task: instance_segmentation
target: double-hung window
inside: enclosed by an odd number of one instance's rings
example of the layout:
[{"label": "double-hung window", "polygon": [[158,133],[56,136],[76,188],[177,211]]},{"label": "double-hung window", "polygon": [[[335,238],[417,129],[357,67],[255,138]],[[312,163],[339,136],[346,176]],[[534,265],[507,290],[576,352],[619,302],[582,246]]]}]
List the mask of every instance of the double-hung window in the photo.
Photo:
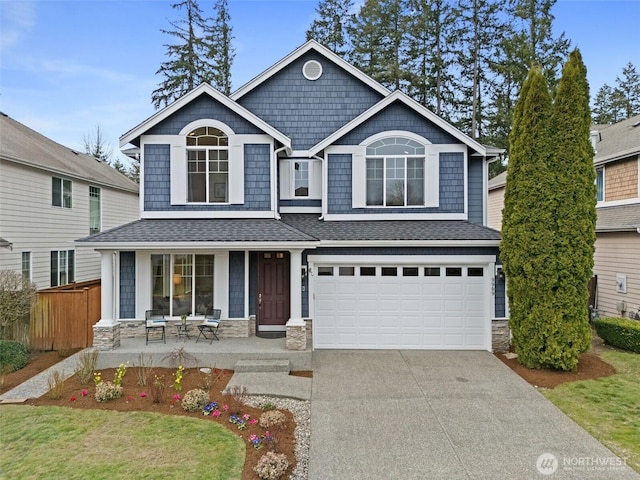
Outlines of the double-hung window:
[{"label": "double-hung window", "polygon": [[399,137],[392,137],[376,141],[369,145],[366,150],[366,206],[402,207],[407,206],[425,206],[425,146],[415,141]]},{"label": "double-hung window", "polygon": [[604,167],[596,168],[596,193],[598,202],[604,201]]},{"label": "double-hung window", "polygon": [[215,127],[200,127],[190,132],[186,137],[187,151],[187,201],[191,203],[229,203],[229,139],[225,133]]},{"label": "double-hung window", "polygon": [[89,233],[93,234],[97,233],[101,231],[101,190],[99,187],[91,186],[89,188],[89,205],[90,209],[89,216]]},{"label": "double-hung window", "polygon": [[31,273],[32,270],[31,265],[32,260],[31,257],[31,251],[22,252],[21,259],[21,265],[22,275],[23,281],[27,282],[31,282],[32,278]]},{"label": "double-hung window", "polygon": [[56,177],[52,177],[52,206],[67,208],[72,208],[72,184],[71,180],[64,179]]},{"label": "double-hung window", "polygon": [[51,274],[50,279],[52,287],[63,285],[74,282],[75,280],[75,250],[62,250],[60,251],[51,251]]},{"label": "double-hung window", "polygon": [[309,162],[305,161],[295,161],[294,164],[294,197],[309,197]]}]

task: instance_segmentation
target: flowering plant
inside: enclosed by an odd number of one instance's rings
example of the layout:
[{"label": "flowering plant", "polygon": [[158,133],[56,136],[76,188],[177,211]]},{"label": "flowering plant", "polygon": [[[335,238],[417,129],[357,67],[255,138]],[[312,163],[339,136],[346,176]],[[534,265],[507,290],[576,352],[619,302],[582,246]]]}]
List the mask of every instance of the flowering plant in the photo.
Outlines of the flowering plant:
[{"label": "flowering plant", "polygon": [[178,391],[182,390],[182,379],[184,375],[184,367],[180,365],[174,374],[174,388],[177,392]]},{"label": "flowering plant", "polygon": [[88,391],[85,389],[84,388],[81,392],[81,394],[83,397],[88,395]]},{"label": "flowering plant", "polygon": [[116,369],[116,371],[114,377],[114,385],[119,386],[121,385],[123,377],[125,376],[127,369],[127,364],[121,363]]},{"label": "flowering plant", "polygon": [[217,410],[217,405],[219,405],[215,402],[210,402],[202,408],[203,411],[203,415],[207,416],[209,415],[213,412]]},{"label": "flowering plant", "polygon": [[101,378],[101,372],[95,372],[94,375],[94,381],[96,386],[101,383],[102,379]]},{"label": "flowering plant", "polygon": [[254,434],[251,434],[249,438],[250,443],[255,447],[253,448],[259,449],[263,447],[260,437]]},{"label": "flowering plant", "polygon": [[146,397],[146,393],[145,392],[141,392],[140,395],[141,398],[145,398]]},{"label": "flowering plant", "polygon": [[229,420],[229,422],[236,425],[239,430],[243,430],[246,429],[246,421],[242,418],[241,418],[236,415],[230,415]]}]

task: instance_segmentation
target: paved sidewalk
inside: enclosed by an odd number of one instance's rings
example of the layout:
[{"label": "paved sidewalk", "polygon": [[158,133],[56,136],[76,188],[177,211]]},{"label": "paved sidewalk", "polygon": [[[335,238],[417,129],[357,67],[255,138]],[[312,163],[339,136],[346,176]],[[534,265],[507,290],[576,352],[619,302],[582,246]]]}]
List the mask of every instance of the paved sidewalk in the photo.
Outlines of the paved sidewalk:
[{"label": "paved sidewalk", "polygon": [[639,480],[640,476],[565,415],[538,392],[488,352],[400,351],[315,351],[314,356],[314,372],[311,407],[311,434],[309,480],[389,479],[393,480],[544,479]]}]

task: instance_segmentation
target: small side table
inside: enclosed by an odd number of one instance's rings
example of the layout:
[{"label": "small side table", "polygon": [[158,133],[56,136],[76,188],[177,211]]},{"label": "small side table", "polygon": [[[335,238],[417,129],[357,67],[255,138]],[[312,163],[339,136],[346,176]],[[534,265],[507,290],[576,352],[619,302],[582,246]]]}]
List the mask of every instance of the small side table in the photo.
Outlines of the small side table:
[{"label": "small side table", "polygon": [[191,336],[189,334],[189,329],[191,325],[188,321],[187,323],[184,324],[180,323],[176,324],[177,332],[177,336],[179,340],[182,337],[184,337],[191,340]]}]

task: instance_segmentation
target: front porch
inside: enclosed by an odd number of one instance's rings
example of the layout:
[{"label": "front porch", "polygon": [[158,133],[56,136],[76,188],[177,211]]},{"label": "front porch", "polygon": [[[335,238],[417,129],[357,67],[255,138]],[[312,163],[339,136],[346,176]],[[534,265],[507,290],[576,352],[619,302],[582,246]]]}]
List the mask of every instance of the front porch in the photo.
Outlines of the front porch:
[{"label": "front porch", "polygon": [[170,366],[169,355],[182,347],[185,353],[196,358],[195,365],[188,366],[213,367],[224,369],[234,369],[237,362],[241,360],[289,360],[291,371],[303,371],[312,370],[312,351],[310,338],[308,339],[306,348],[301,350],[288,350],[286,344],[286,338],[278,338],[270,339],[253,336],[241,338],[229,338],[221,337],[219,341],[214,340],[210,343],[201,339],[196,343],[195,335],[190,339],[178,338],[173,328],[167,328],[166,343],[159,341],[150,341],[147,345],[144,337],[121,338],[119,347],[111,350],[100,350],[97,369],[114,368],[121,363],[138,364],[141,352],[146,358],[153,357],[153,366]]}]

